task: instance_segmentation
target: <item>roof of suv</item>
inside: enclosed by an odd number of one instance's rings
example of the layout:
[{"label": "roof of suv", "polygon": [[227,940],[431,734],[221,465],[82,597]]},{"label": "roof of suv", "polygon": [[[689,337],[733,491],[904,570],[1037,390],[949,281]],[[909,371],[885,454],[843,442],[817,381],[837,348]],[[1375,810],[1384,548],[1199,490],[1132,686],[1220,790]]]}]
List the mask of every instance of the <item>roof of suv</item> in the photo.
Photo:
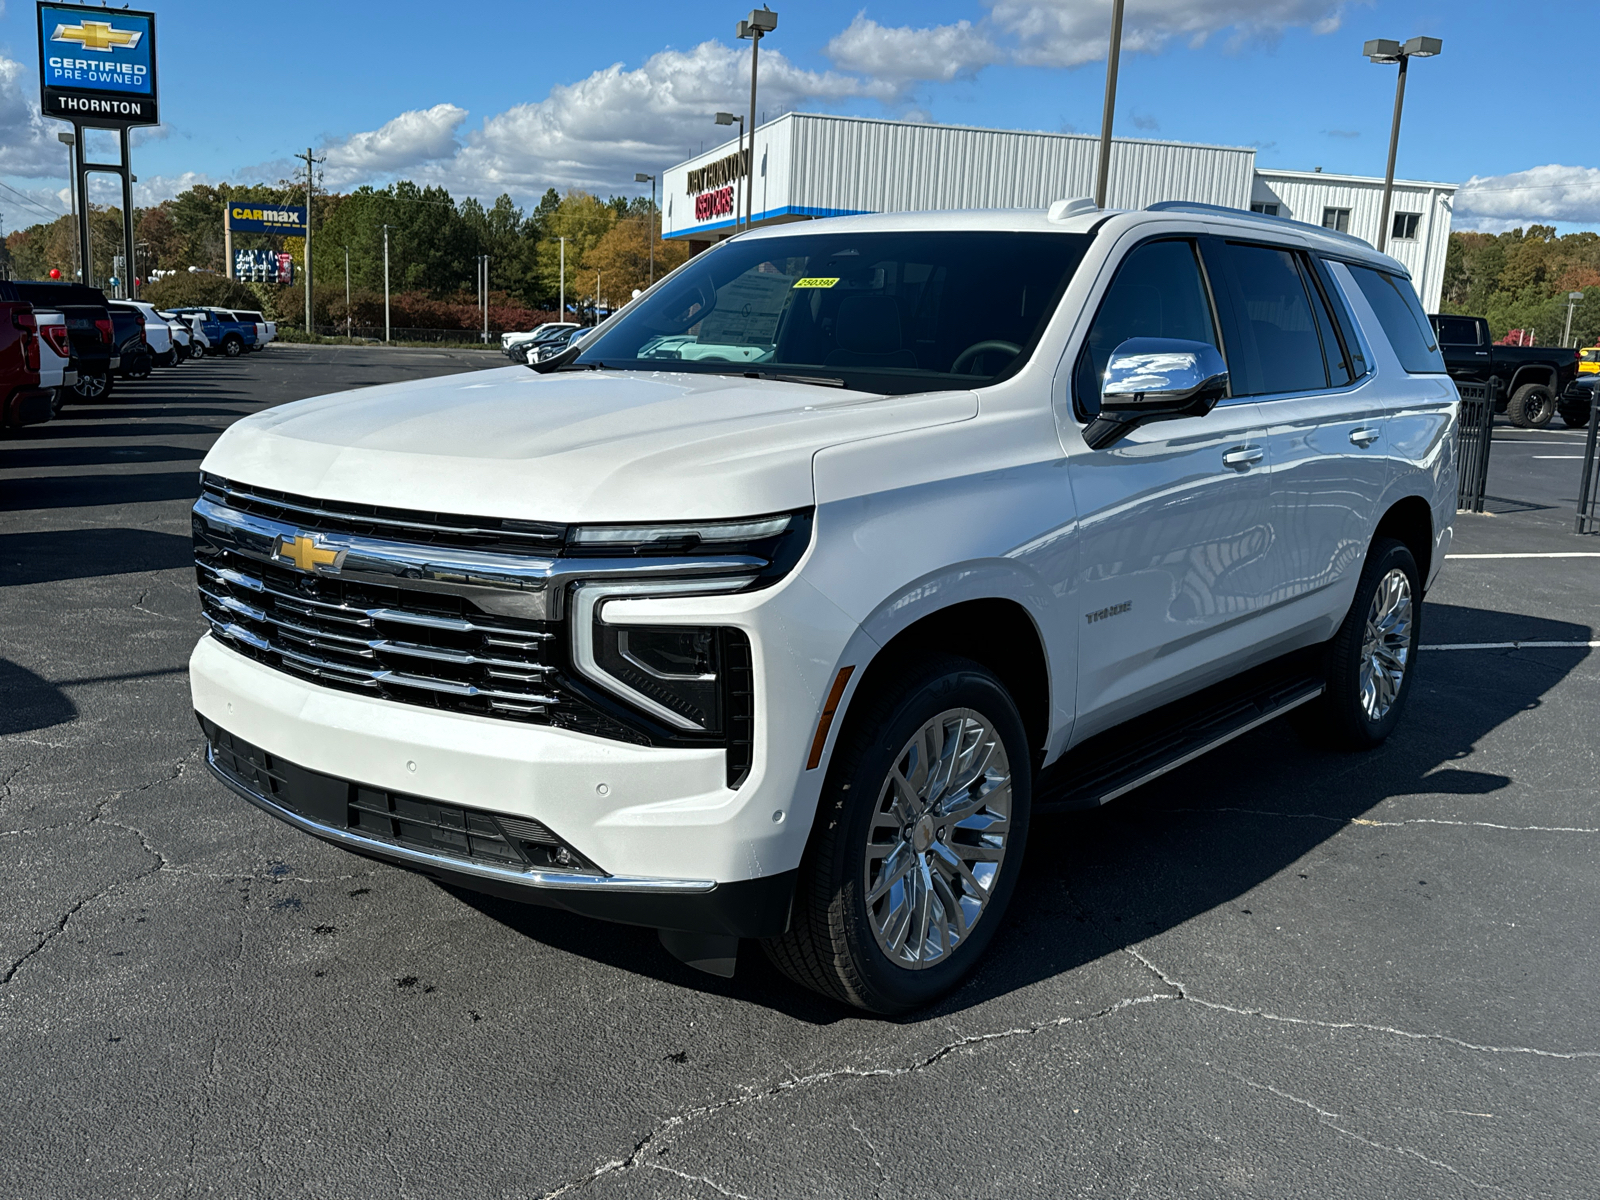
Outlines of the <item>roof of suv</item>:
[{"label": "roof of suv", "polygon": [[1140,210],[1097,209],[1085,201],[1080,212],[1052,221],[1045,209],[986,209],[864,214],[758,228],[738,235],[739,239],[792,236],[813,233],[947,231],[1094,233],[1108,226],[1119,234],[1145,223],[1170,228],[1177,222],[1183,228],[1278,239],[1316,249],[1331,257],[1361,261],[1408,278],[1411,273],[1402,264],[1356,237],[1290,219],[1200,203],[1165,202]]}]

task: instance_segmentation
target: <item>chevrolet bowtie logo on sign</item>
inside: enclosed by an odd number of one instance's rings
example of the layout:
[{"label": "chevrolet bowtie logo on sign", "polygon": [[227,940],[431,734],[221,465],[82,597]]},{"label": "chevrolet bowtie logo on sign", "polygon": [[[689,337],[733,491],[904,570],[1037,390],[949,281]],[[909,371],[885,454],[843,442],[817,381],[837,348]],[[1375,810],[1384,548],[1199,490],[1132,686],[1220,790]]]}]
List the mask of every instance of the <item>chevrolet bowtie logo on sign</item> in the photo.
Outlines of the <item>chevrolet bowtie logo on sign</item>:
[{"label": "chevrolet bowtie logo on sign", "polygon": [[116,28],[108,22],[84,20],[77,26],[57,25],[52,40],[78,43],[84,50],[105,51],[121,47],[136,48],[143,35],[142,31]]},{"label": "chevrolet bowtie logo on sign", "polygon": [[293,536],[280,536],[275,556],[280,560],[290,563],[302,571],[313,572],[323,568],[337,571],[345,551],[317,545],[314,535],[300,534]]}]

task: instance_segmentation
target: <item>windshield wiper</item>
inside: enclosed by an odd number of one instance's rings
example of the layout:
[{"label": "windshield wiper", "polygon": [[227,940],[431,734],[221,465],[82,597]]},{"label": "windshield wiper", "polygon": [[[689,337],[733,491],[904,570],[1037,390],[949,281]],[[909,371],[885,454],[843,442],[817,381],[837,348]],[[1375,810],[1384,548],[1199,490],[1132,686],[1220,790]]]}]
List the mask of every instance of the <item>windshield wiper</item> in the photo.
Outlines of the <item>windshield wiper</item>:
[{"label": "windshield wiper", "polygon": [[816,385],[844,389],[847,385],[843,378],[794,374],[768,373],[764,372],[744,372],[744,377]]}]

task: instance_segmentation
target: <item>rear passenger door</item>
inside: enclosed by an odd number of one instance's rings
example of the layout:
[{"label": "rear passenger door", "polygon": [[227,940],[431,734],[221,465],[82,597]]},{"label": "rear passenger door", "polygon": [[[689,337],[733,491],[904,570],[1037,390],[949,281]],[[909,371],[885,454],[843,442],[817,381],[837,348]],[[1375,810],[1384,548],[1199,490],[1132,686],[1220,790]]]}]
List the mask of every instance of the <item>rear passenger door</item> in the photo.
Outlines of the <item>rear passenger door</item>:
[{"label": "rear passenger door", "polygon": [[1236,393],[1254,397],[1260,408],[1269,463],[1272,550],[1269,556],[1273,618],[1263,634],[1295,641],[1305,625],[1346,610],[1390,474],[1386,404],[1339,292],[1323,264],[1298,247],[1231,240],[1211,242],[1207,253],[1231,292],[1234,327],[1229,333],[1231,380]]}]

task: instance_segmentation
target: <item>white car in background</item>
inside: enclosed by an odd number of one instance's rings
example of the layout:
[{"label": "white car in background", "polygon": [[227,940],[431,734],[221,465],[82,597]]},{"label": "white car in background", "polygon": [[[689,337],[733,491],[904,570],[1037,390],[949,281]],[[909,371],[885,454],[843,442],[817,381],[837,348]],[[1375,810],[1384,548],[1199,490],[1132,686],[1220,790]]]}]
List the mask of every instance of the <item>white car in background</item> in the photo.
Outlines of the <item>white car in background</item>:
[{"label": "white car in background", "polygon": [[116,302],[138,310],[143,317],[146,342],[157,367],[169,367],[177,365],[180,359],[175,347],[171,321],[156,310],[151,304],[136,299]]},{"label": "white car in background", "polygon": [[[234,422],[204,459],[192,525],[205,634],[190,660],[190,681],[213,772],[244,799],[310,836],[456,884],[658,930],[666,950],[698,968],[729,975],[746,937],[797,983],[867,1010],[898,1014],[931,1002],[965,979],[995,934],[1022,869],[1032,814],[1101,805],[1294,708],[1315,737],[1352,749],[1374,749],[1394,731],[1413,689],[1423,597],[1447,556],[1456,508],[1458,395],[1404,266],[1354,237],[1284,219],[1178,202],[1127,213],[1077,199],[1042,210],[881,214],[755,229],[699,255],[563,352],[534,366],[402,382],[277,406]],[[1257,742],[1258,753],[1294,753],[1288,739]]]},{"label": "white car in background", "polygon": [[256,332],[256,345],[248,348],[257,352],[264,350],[271,341],[275,340],[276,330],[275,322],[267,320],[261,312],[249,310],[231,310],[235,318],[240,322],[254,324]]},{"label": "white car in background", "polygon": [[518,358],[525,356],[526,348],[534,342],[561,330],[580,328],[576,322],[546,322],[527,332],[508,332],[501,335],[502,353],[509,357]]},{"label": "white car in background", "polygon": [[46,309],[35,309],[40,349],[39,386],[52,391],[52,412],[58,416],[65,401],[67,390],[77,382],[77,373],[74,367],[66,317],[62,312]]},{"label": "white car in background", "polygon": [[162,310],[156,310],[158,316],[166,322],[171,333],[177,362],[181,363],[192,355],[193,336],[189,326],[178,315]]}]

